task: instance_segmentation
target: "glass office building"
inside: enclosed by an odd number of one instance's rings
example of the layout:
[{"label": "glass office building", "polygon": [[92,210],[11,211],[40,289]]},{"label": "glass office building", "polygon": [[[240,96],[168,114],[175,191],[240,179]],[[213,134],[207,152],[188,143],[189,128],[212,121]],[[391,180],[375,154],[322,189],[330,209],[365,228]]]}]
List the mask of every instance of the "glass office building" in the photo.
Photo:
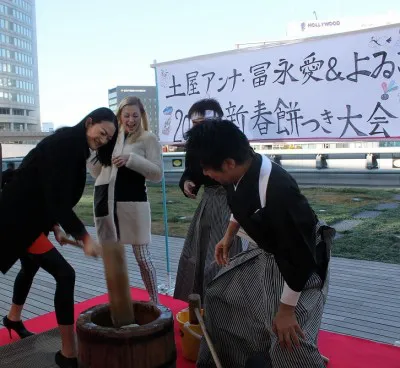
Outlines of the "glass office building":
[{"label": "glass office building", "polygon": [[28,132],[41,132],[40,119],[37,50],[35,8],[35,0],[14,0],[0,1],[0,133],[5,131]]}]

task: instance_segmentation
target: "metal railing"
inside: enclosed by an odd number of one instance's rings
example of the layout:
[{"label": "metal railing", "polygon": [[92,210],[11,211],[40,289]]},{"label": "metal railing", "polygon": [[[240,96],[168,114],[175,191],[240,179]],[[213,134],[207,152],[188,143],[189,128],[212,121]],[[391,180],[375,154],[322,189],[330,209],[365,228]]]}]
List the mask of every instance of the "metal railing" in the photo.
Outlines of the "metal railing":
[{"label": "metal railing", "polygon": [[[321,170],[374,170],[378,169],[395,171],[400,170],[400,148],[395,147],[385,148],[376,147],[369,149],[338,149],[316,150],[272,150],[256,151],[267,156],[272,160],[287,169],[306,170],[316,169]],[[163,153],[164,167],[167,172],[183,172],[185,165],[185,152]]]}]

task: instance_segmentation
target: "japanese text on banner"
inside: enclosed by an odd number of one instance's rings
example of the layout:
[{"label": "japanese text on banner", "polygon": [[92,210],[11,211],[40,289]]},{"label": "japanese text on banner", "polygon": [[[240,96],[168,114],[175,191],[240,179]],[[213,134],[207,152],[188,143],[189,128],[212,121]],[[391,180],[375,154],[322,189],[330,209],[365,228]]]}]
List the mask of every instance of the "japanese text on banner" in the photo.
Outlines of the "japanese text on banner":
[{"label": "japanese text on banner", "polygon": [[266,48],[241,50],[157,65],[159,112],[159,136],[162,143],[175,144],[184,142],[184,134],[192,125],[186,113],[192,104],[202,98],[216,98],[223,107],[225,118],[234,122],[252,141],[269,140],[286,140],[400,139],[400,25],[312,40]]}]

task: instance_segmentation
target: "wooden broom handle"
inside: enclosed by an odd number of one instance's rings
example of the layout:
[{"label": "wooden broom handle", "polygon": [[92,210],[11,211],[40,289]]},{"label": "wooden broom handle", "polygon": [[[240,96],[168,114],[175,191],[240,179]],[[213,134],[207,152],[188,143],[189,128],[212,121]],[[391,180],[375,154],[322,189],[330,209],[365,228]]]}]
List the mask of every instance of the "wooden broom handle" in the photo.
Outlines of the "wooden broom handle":
[{"label": "wooden broom handle", "polygon": [[213,344],[206,330],[206,328],[202,317],[200,311],[196,307],[195,311],[196,317],[197,317],[202,330],[202,331],[207,343],[212,355],[217,368],[222,368],[222,366],[217,355]]},{"label": "wooden broom handle", "polygon": [[202,331],[213,358],[214,361],[217,368],[223,368],[216,353],[215,348],[208,334],[200,311],[201,309],[201,300],[200,295],[196,294],[190,294],[188,300],[189,298],[189,320],[190,324],[200,324]]}]

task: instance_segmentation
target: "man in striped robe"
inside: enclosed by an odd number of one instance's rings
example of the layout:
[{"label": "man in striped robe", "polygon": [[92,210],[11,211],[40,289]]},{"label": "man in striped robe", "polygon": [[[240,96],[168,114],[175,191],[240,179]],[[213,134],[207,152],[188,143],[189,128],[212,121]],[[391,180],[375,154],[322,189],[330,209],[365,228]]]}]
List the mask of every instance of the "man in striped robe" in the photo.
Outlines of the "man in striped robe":
[{"label": "man in striped robe", "polygon": [[[193,128],[187,133],[186,151],[196,156],[201,163],[204,174],[226,186],[229,206],[233,215],[224,237],[216,246],[215,255],[217,263],[226,265],[225,269],[221,271],[207,287],[205,301],[205,318],[207,329],[214,343],[223,367],[244,367],[248,360],[258,355],[265,359],[265,367],[284,368],[321,368],[325,365],[317,347],[317,338],[328,289],[330,247],[335,231],[318,220],[307,200],[301,193],[295,181],[283,168],[252,150],[246,137],[232,122],[211,120]],[[233,237],[239,232],[252,241],[256,246],[230,260],[228,254]],[[202,340],[197,367],[214,367],[206,342]]]},{"label": "man in striped robe", "polygon": [[[208,284],[222,268],[214,260],[215,246],[222,237],[229,223],[230,211],[227,202],[226,191],[219,183],[204,175],[196,157],[192,158],[186,153],[185,170],[181,178],[179,185],[185,196],[195,200],[202,185],[204,190],[199,204],[194,214],[187,233],[179,262],[174,293],[174,298],[187,301],[190,294],[195,293],[199,294],[204,305],[204,292]],[[215,99],[202,99],[193,104],[189,110],[188,114],[193,125],[201,124],[208,119],[220,119],[224,115],[221,106]],[[242,241],[240,237],[235,237],[230,248],[230,255],[236,255],[242,251],[242,246],[246,246],[248,242]]]}]

